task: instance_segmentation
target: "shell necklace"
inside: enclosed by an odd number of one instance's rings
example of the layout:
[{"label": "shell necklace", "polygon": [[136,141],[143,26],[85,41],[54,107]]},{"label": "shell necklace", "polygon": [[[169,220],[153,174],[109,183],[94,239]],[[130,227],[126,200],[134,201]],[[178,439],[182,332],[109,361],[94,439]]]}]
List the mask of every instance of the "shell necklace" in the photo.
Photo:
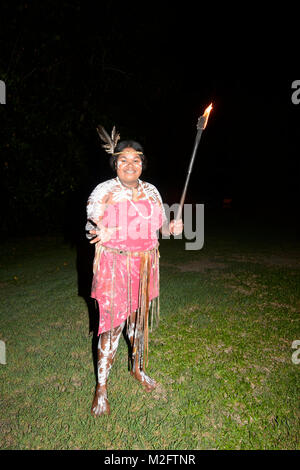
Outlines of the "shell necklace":
[{"label": "shell necklace", "polygon": [[142,181],[138,179],[138,184],[136,188],[132,188],[135,189],[136,189],[141,185],[143,191],[146,196],[146,198],[149,202],[150,203],[151,211],[150,215],[146,216],[143,215],[134,203],[130,197],[128,197],[126,189],[132,189],[128,187],[120,181],[119,177],[117,177],[117,180],[121,189],[125,194],[124,194],[126,198],[135,209],[139,216],[146,220],[151,218],[153,214],[153,205],[150,200],[148,196]]}]

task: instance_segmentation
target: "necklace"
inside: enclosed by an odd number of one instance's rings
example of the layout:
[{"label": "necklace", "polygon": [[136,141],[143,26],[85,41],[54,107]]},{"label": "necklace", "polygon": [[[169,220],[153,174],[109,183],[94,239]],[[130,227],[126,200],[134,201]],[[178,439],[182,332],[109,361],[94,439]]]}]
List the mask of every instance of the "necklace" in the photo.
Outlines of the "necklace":
[{"label": "necklace", "polygon": [[140,180],[138,180],[138,184],[136,188],[134,188],[134,189],[138,188],[140,184],[145,195],[146,195],[146,199],[149,201],[151,209],[151,211],[150,215],[146,216],[143,215],[139,210],[132,200],[132,199],[129,198],[126,191],[124,188],[128,189],[132,189],[122,183],[121,182],[118,176],[117,179],[117,180],[122,190],[123,192],[124,190],[125,195],[126,198],[135,209],[139,216],[146,220],[151,218],[153,214],[153,206],[148,196],[142,181]]},{"label": "necklace", "polygon": [[126,187],[128,189],[132,189],[130,190],[135,189],[137,189],[139,186],[140,180],[137,181],[137,185],[133,187],[127,185],[123,182],[121,182],[121,180],[117,177],[122,186]]}]

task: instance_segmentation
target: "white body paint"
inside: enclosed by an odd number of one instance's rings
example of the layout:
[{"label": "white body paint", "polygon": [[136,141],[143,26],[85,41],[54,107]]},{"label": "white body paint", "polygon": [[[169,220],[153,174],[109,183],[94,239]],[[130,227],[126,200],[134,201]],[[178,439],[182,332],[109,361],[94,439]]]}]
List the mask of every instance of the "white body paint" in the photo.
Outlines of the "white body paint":
[{"label": "white body paint", "polygon": [[97,416],[103,414],[108,414],[109,406],[107,398],[107,392],[106,390],[99,394],[98,394],[97,398],[97,402],[95,406],[93,406],[92,411],[93,414]]},{"label": "white body paint", "polygon": [[[88,233],[91,230],[95,229],[95,226],[102,216],[105,209],[104,198],[110,194],[112,197],[112,203],[116,203],[125,200],[132,200],[132,190],[120,184],[118,178],[113,178],[97,185],[89,197],[87,205],[87,217],[88,221],[85,228]],[[160,194],[156,187],[149,183],[139,181],[139,187],[142,188],[145,194],[145,198],[140,198],[140,200],[147,199],[152,202],[160,204],[163,215],[163,222],[166,221],[165,211]],[[91,234],[87,233],[87,238],[93,238]]]},{"label": "white body paint", "polygon": [[113,363],[118,346],[120,337],[125,324],[125,320],[121,325],[113,330],[112,338],[110,331],[104,333],[99,336],[98,349],[98,365],[97,369],[98,373],[98,382],[92,408],[92,414],[96,416],[103,414],[110,414],[110,409],[107,397],[107,388],[106,390],[108,376]]},{"label": "white body paint", "polygon": [[[114,329],[111,337],[111,331],[103,333],[99,336],[98,349],[98,381],[95,395],[91,411],[94,416],[97,416],[110,413],[110,408],[107,396],[107,382],[110,370],[112,366],[118,347],[120,337],[126,322],[124,321],[122,324]],[[133,365],[131,373],[145,388],[148,392],[152,390],[156,387],[156,382],[145,373],[138,364],[139,362],[138,354],[133,354]],[[128,337],[132,345],[134,337],[135,325],[134,321],[128,323]]]},{"label": "white body paint", "polygon": [[154,379],[153,379],[147,375],[146,375],[144,371],[140,371],[141,378],[141,382],[144,383],[144,382],[151,386],[151,387],[155,387],[156,383]]},{"label": "white body paint", "polygon": [[120,337],[125,324],[125,320],[118,328],[115,336],[110,341],[110,331],[105,345],[102,350],[101,343],[101,335],[99,338],[98,348],[100,352],[101,360],[98,361],[98,384],[102,386],[106,385],[108,377],[118,346]]}]

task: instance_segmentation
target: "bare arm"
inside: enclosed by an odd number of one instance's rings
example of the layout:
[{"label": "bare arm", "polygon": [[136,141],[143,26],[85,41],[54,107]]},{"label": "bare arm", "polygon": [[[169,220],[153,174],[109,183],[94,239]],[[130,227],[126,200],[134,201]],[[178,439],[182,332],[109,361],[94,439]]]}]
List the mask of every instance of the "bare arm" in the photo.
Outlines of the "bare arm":
[{"label": "bare arm", "polygon": [[183,229],[183,223],[182,219],[179,219],[177,222],[174,218],[169,224],[166,220],[160,229],[160,233],[161,232],[163,236],[176,235],[178,235],[182,233]]},{"label": "bare arm", "polygon": [[97,186],[91,194],[88,200],[87,207],[87,215],[88,221],[86,225],[87,237],[92,245],[99,242],[107,242],[112,236],[119,228],[117,227],[109,227],[104,226],[103,222],[104,214],[109,205],[112,204],[112,200],[113,180],[110,180]]}]

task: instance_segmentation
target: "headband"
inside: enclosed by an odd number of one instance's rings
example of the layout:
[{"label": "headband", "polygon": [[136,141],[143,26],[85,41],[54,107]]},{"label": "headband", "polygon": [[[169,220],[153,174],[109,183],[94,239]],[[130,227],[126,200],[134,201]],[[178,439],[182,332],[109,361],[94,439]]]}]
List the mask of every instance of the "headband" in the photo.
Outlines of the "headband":
[{"label": "headband", "polygon": [[133,153],[139,155],[143,155],[143,152],[134,150],[134,152],[129,151],[131,150],[124,150],[126,149],[123,150],[119,152],[113,153],[113,156],[122,155],[120,154],[129,153]]}]

